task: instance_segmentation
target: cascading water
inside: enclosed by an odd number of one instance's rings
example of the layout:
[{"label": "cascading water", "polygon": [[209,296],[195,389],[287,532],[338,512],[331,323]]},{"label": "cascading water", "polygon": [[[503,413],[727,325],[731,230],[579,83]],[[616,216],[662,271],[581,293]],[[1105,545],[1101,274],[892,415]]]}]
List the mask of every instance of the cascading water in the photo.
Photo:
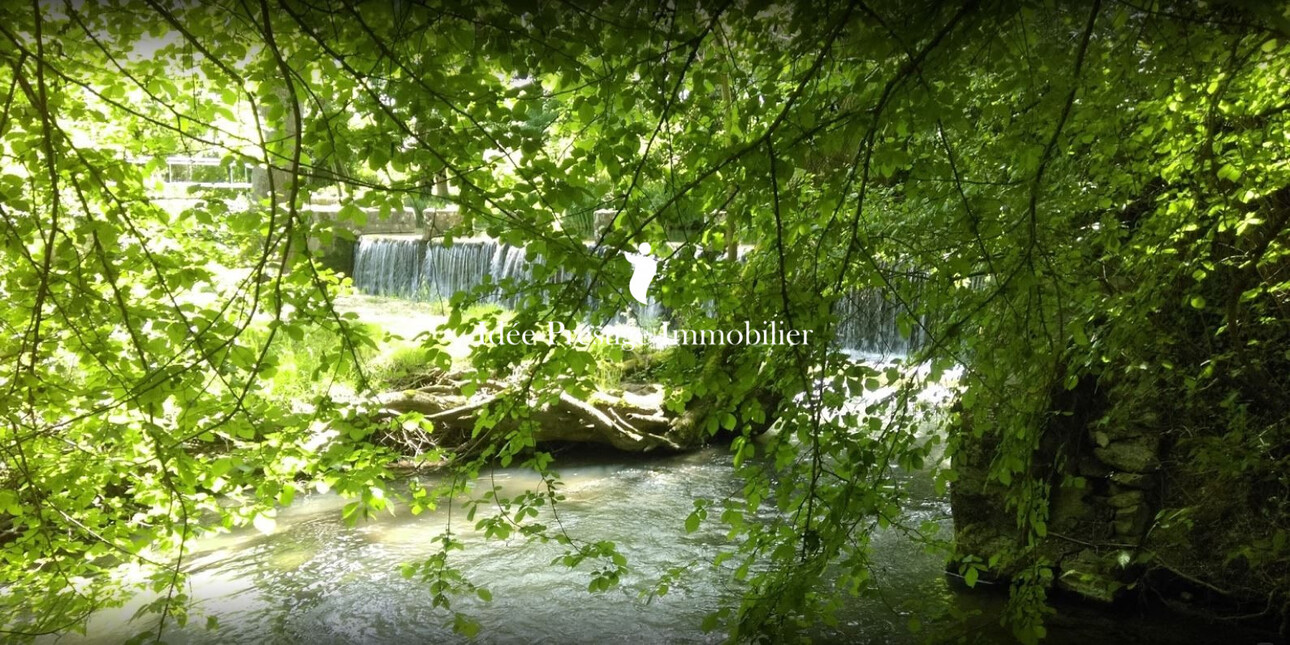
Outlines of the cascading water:
[{"label": "cascading water", "polygon": [[[359,291],[365,294],[431,301],[446,300],[458,292],[467,292],[483,284],[486,276],[495,284],[510,280],[518,284],[532,284],[533,261],[528,260],[525,249],[500,243],[490,239],[459,239],[449,246],[426,241],[416,236],[381,236],[361,236],[355,252],[354,282]],[[656,302],[646,306],[632,302],[630,306],[630,317],[638,322],[658,321],[665,312]],[[482,296],[479,302],[516,307],[523,296],[494,290]],[[573,275],[563,270],[555,272],[552,280],[566,283]]]},{"label": "cascading water", "polygon": [[424,253],[425,243],[417,237],[405,236],[369,236],[360,237],[355,253],[353,278],[357,289],[366,294],[402,297],[413,297],[417,295],[421,283],[422,267],[421,257]]},{"label": "cascading water", "polygon": [[904,356],[921,344],[921,333],[917,325],[911,325],[906,334],[901,333],[898,322],[903,311],[903,306],[880,288],[851,290],[834,305],[838,328],[836,336],[841,347],[864,354],[883,356]]},{"label": "cascading water", "polygon": [[[532,262],[526,258],[525,250],[488,239],[462,239],[448,246],[424,240],[417,236],[370,235],[361,237],[356,248],[353,280],[363,294],[432,301],[449,299],[454,293],[472,290],[482,284],[488,275],[494,284],[510,279],[522,285],[532,281]],[[854,290],[835,305],[838,322],[837,341],[842,348],[864,354],[887,356],[905,355],[920,342],[916,324],[907,337],[901,334],[897,323],[902,307],[879,289]],[[630,318],[642,323],[666,319],[669,313],[655,302],[645,307],[632,302]],[[496,290],[482,297],[481,302],[517,307],[521,297]],[[553,279],[568,281],[571,275],[559,270]],[[622,316],[619,321],[626,322],[628,316]]]},{"label": "cascading water", "polygon": [[[433,244],[414,236],[362,236],[356,249],[353,277],[356,287],[365,294],[424,300],[447,299],[459,291],[469,291],[483,283],[485,276],[490,276],[495,284],[509,278],[522,282],[531,278],[531,266],[525,258],[525,250],[485,239],[461,240],[450,246]],[[485,296],[484,302],[512,305],[517,298],[496,292]]]}]

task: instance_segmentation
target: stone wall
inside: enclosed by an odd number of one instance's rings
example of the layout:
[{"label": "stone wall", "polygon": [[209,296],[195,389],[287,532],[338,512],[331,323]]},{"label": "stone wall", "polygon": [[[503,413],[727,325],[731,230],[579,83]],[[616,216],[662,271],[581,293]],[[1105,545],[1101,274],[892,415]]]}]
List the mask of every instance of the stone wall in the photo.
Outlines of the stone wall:
[{"label": "stone wall", "polygon": [[[427,239],[443,235],[447,230],[461,223],[461,216],[457,209],[427,209],[419,213],[409,207],[382,216],[379,209],[363,208],[368,220],[359,227],[346,223],[345,227],[353,234],[353,240],[336,234],[329,240],[311,238],[309,242],[311,252],[320,259],[324,266],[348,275],[352,273],[356,238],[361,235],[380,234],[418,234]],[[340,209],[340,204],[309,204],[306,210],[318,221],[334,220]]]},{"label": "stone wall", "polygon": [[953,461],[959,477],[950,488],[957,552],[960,557],[970,554],[997,563],[990,575],[1004,581],[1037,559],[1053,567],[1055,584],[1061,589],[1100,602],[1113,602],[1142,572],[1132,564],[1143,547],[1161,503],[1162,464],[1160,435],[1146,422],[1131,427],[1109,428],[1094,422],[1106,405],[1091,384],[1054,395],[1054,413],[1043,433],[1030,475],[1049,483],[1047,534],[1030,554],[1024,551],[1025,537],[1017,527],[1017,512],[1006,507],[1008,487],[986,478],[1000,441],[998,433],[963,416],[951,430],[960,447]]},{"label": "stone wall", "polygon": [[1000,445],[1000,433],[987,419],[974,419],[960,412],[950,429],[951,441],[958,446],[952,461],[958,478],[950,487],[957,557],[972,555],[991,565],[981,578],[1002,584],[1032,564],[1051,567],[1056,591],[1106,605],[1121,601],[1165,606],[1174,611],[1227,622],[1234,629],[1250,628],[1261,633],[1290,632],[1290,608],[1268,584],[1285,574],[1278,561],[1239,556],[1240,546],[1255,543],[1266,528],[1250,491],[1231,481],[1219,483],[1175,437],[1174,426],[1157,416],[1172,405],[1168,400],[1134,401],[1121,407],[1135,411],[1132,416],[1117,411],[1115,421],[1108,421],[1113,393],[1101,392],[1091,377],[1072,390],[1054,392],[1028,476],[1048,484],[1046,535],[1026,549],[1028,536],[1017,528],[1017,511],[1006,507],[1011,488],[987,477]]}]

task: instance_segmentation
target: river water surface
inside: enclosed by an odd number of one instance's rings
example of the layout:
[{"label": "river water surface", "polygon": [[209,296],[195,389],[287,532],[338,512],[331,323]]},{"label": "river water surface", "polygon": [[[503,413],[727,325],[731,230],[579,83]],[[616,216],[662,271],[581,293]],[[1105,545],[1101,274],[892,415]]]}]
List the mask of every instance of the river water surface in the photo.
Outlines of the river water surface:
[{"label": "river water surface", "polygon": [[[166,643],[295,643],[312,645],[472,642],[451,629],[452,613],[434,606],[427,584],[401,577],[400,566],[438,552],[434,540],[448,525],[467,547],[452,553],[452,562],[471,582],[491,590],[491,603],[470,595],[453,598],[453,607],[480,622],[479,643],[720,643],[723,634],[701,631],[703,616],[736,599],[743,590],[731,582],[729,567],[718,570],[711,563],[719,551],[730,546],[721,522],[707,521],[691,534],[682,526],[696,498],[737,498],[742,486],[725,447],[711,447],[693,453],[647,459],[585,450],[556,458],[566,500],[558,506],[560,520],[571,536],[583,540],[613,540],[628,559],[632,573],[610,592],[589,593],[590,570],[551,563],[565,552],[562,546],[516,538],[486,541],[458,505],[451,517],[446,507],[414,517],[403,508],[350,528],[340,518],[346,500],[332,493],[300,495],[278,514],[277,529],[269,536],[248,528],[203,538],[188,559],[189,593],[196,603],[186,628],[169,623],[162,637]],[[818,625],[808,632],[817,643],[925,643],[929,631],[968,638],[967,642],[1011,642],[998,620],[1003,604],[1000,595],[956,592],[944,576],[944,559],[896,529],[879,530],[872,543],[877,593],[851,600],[835,626]],[[1227,628],[1142,612],[1064,605],[1049,622],[1050,643],[1258,643]],[[103,610],[90,617],[86,636],[67,635],[42,642],[118,643],[156,626],[156,616],[130,620],[137,609],[157,596],[141,596],[123,607]],[[905,518],[912,527],[929,520],[949,532],[949,502],[935,496],[924,472],[904,477],[911,499]],[[539,483],[530,471],[500,468],[477,483],[481,490],[493,485],[510,495]],[[660,573],[682,564],[688,572],[666,595],[646,601]],[[911,634],[907,627],[913,617],[923,625],[923,634]],[[218,629],[206,630],[206,616],[216,616]],[[553,523],[548,510],[538,520]]]},{"label": "river water surface", "polygon": [[[696,498],[722,498],[741,489],[726,449],[715,447],[688,454],[649,459],[581,453],[557,460],[567,499],[557,507],[563,525],[575,539],[615,541],[633,572],[610,592],[589,593],[590,570],[550,564],[565,548],[514,537],[505,541],[483,539],[458,506],[450,524],[467,549],[452,552],[453,562],[472,582],[491,590],[491,603],[472,596],[454,598],[454,607],[478,620],[483,627],[475,642],[511,643],[620,642],[720,642],[721,633],[704,633],[699,627],[704,616],[740,593],[724,571],[710,565],[720,549],[729,546],[722,523],[711,520],[689,535],[682,526]],[[202,539],[189,559],[190,593],[197,602],[187,628],[167,627],[164,640],[173,643],[281,642],[310,644],[440,642],[467,641],[451,630],[451,613],[434,607],[426,583],[402,578],[399,565],[436,553],[435,539],[449,523],[447,508],[414,516],[402,509],[348,529],[339,512],[346,500],[332,494],[299,495],[291,506],[279,512],[276,532],[267,536],[248,528]],[[905,642],[913,639],[906,629],[910,601],[954,597],[943,577],[943,560],[893,530],[878,536],[875,556],[887,585],[882,597],[858,599],[836,628],[819,628],[817,638],[840,641]],[[129,620],[145,597],[123,607],[97,613],[87,626],[90,642],[117,643],[147,628],[149,622]],[[490,480],[512,494],[537,483],[535,475],[519,469],[497,469]],[[948,525],[948,503],[928,497],[910,510],[914,525],[927,518]],[[665,595],[646,602],[660,572],[688,563],[690,572]],[[218,630],[206,630],[206,615],[217,616]]]}]

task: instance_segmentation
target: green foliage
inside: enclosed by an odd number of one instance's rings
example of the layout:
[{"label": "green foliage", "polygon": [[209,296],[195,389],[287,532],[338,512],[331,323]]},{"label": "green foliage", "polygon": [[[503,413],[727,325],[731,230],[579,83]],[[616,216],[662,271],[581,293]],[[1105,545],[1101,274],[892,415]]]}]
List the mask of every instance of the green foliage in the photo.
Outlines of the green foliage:
[{"label": "green foliage", "polygon": [[369,369],[369,376],[375,389],[385,391],[415,389],[423,385],[434,382],[437,373],[441,373],[444,366],[435,360],[437,353],[419,345],[398,344],[383,353],[373,361]]},{"label": "green foliage", "polygon": [[[291,333],[271,344],[266,360],[271,362],[271,371],[262,371],[260,375],[264,388],[264,394],[282,405],[290,405],[296,401],[309,400],[319,395],[343,389],[352,391],[358,388],[362,377],[376,378],[369,368],[364,375],[362,366],[372,364],[377,346],[367,347],[357,352],[360,363],[335,360],[335,348],[343,342],[344,336],[334,331],[320,326],[301,326],[297,333]],[[253,325],[241,336],[249,345],[258,346],[268,341],[269,327]],[[353,324],[352,330],[376,338],[380,332],[373,325]]]},{"label": "green foliage", "polygon": [[[869,542],[877,530],[907,530],[897,472],[932,461],[914,391],[956,364],[964,367],[961,408],[1001,439],[988,478],[1009,488],[1008,507],[1025,536],[1010,616],[1022,641],[1042,638],[1049,568],[1033,550],[1047,534],[1049,486],[1039,450],[1055,392],[1094,382],[1108,397],[1107,428],[1150,420],[1193,463],[1186,476],[1237,492],[1256,514],[1216,543],[1268,572],[1257,584],[1286,589],[1287,432],[1290,189],[1285,94],[1290,34],[1274,5],[979,3],[670,6],[614,5],[588,11],[553,2],[516,10],[498,3],[188,4],[125,2],[0,8],[2,110],[0,384],[8,394],[0,405],[1,628],[27,634],[58,631],[129,592],[114,564],[136,562],[166,594],[152,610],[165,621],[185,619],[180,555],[198,534],[241,524],[272,531],[273,510],[308,485],[352,496],[347,521],[386,508],[387,453],[366,441],[373,429],[318,384],[340,378],[365,393],[376,339],[334,307],[342,279],[320,266],[313,244],[412,203],[452,202],[463,221],[447,238],[482,231],[539,259],[528,282],[484,286],[513,298],[514,312],[470,306],[470,294],[454,295],[445,331],[467,335],[481,319],[520,325],[606,323],[624,308],[629,269],[618,254],[643,241],[668,252],[653,294],[688,329],[734,328],[770,320],[832,339],[837,301],[855,290],[882,289],[899,307],[901,333],[923,339],[910,361],[929,369],[907,375],[853,363],[823,340],[804,347],[712,347],[676,349],[656,372],[675,412],[696,410],[695,432],[728,432],[745,487],[736,498],[703,501],[677,527],[723,521],[732,545],[719,562],[748,592],[739,605],[716,610],[703,627],[726,627],[733,639],[787,639],[829,617],[844,596],[876,589]],[[408,491],[416,509],[458,496],[488,464],[522,462],[542,474],[540,487],[504,501],[476,529],[501,539],[517,534],[566,546],[562,564],[589,567],[591,592],[612,589],[630,570],[613,543],[537,524],[537,508],[558,505],[560,482],[532,444],[532,410],[554,391],[585,394],[619,376],[601,371],[610,350],[554,345],[488,347],[471,356],[480,380],[515,375],[530,388],[484,407],[475,433],[483,452],[454,459],[450,484]],[[168,155],[197,148],[254,168],[250,194],[163,205],[152,179]],[[439,555],[411,567],[464,634],[481,627],[449,604],[452,593],[479,593],[448,557],[461,544],[445,532]],[[417,363],[417,350],[396,350],[378,378],[393,385]],[[303,208],[325,191],[343,202],[334,216]],[[1160,534],[1178,544],[1202,538],[1181,522]],[[1213,525],[1199,504],[1165,510]],[[740,263],[721,259],[737,241],[753,244]],[[586,214],[601,207],[614,213],[601,230]],[[771,418],[777,430],[757,443],[749,435]],[[860,411],[846,403],[867,392],[873,397]],[[448,177],[449,195],[434,193],[435,178]]]}]

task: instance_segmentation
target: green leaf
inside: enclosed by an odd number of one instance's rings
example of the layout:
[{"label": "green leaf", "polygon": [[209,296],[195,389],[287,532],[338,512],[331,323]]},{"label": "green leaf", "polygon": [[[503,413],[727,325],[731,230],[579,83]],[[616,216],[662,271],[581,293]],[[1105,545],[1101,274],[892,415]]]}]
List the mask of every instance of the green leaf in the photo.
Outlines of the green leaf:
[{"label": "green leaf", "polygon": [[472,639],[478,636],[481,627],[480,623],[460,613],[454,613],[453,629],[455,632]]},{"label": "green leaf", "polygon": [[702,519],[700,516],[700,510],[698,509],[689,514],[685,522],[685,528],[687,533],[693,533],[698,529]]}]

